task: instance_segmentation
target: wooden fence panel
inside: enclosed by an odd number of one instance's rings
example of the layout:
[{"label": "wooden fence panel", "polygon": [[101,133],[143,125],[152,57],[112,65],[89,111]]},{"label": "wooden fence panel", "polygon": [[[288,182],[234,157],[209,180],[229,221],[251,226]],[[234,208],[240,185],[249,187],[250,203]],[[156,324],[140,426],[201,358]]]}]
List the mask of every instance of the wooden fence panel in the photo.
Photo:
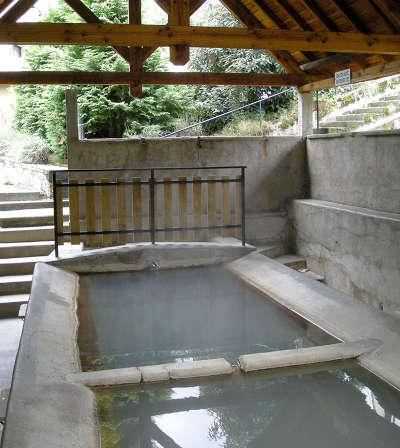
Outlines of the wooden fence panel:
[{"label": "wooden fence panel", "polygon": [[[92,232],[96,231],[96,221],[95,198],[95,187],[86,185],[85,190],[85,197],[86,201],[85,208],[86,232]],[[96,235],[88,235],[86,238],[86,244],[90,247],[96,246],[97,242],[97,238]],[[86,179],[85,184],[93,184],[95,180],[91,179]]]},{"label": "wooden fence panel", "polygon": [[[214,226],[217,224],[216,211],[216,183],[212,182],[207,184],[207,220],[209,226]],[[216,235],[216,229],[210,229],[208,232],[209,239]],[[208,176],[208,180],[213,181],[215,180],[215,176]]]},{"label": "wooden fence panel", "polygon": [[[134,183],[132,187],[132,201],[133,225],[135,229],[139,229],[143,228],[142,200],[143,200],[142,196],[142,192],[141,177],[136,177],[132,179]],[[134,232],[134,241],[137,242],[145,241],[146,237],[144,233],[138,232]]]},{"label": "wooden fence panel", "polygon": [[[222,182],[222,196],[221,200],[222,214],[222,225],[227,225],[231,224],[231,220],[230,189],[230,183],[226,182]],[[230,236],[230,229],[222,229],[222,236]],[[222,180],[227,180],[230,178],[227,176],[222,176]]]},{"label": "wooden fence panel", "polygon": [[[102,231],[111,231],[112,227],[112,219],[111,196],[111,185],[103,185],[101,188],[101,204],[102,208],[101,217],[101,227]],[[112,234],[103,234],[102,237],[102,242],[104,246],[108,246],[112,245]],[[101,179],[101,183],[108,183],[112,181],[109,179],[105,178]]]},{"label": "wooden fence panel", "polygon": [[[202,222],[202,184],[200,183],[201,177],[195,175],[193,178],[194,183],[193,184],[193,226],[200,226]],[[197,241],[201,239],[201,231],[197,229],[194,233],[194,240]]]},{"label": "wooden fence panel", "polygon": [[[60,233],[64,232],[64,223],[63,202],[63,194],[64,188],[62,187],[57,187],[56,194],[57,198],[57,212],[56,210],[57,216],[57,232]],[[60,236],[58,239],[59,243],[61,243],[65,242],[65,237]]]},{"label": "wooden fence panel", "polygon": [[[187,186],[186,182],[187,178],[185,176],[181,176],[177,179],[181,182],[178,185],[179,207],[179,227],[187,227],[187,211],[188,207],[187,202]],[[181,241],[187,241],[187,231],[184,230],[179,232],[179,237]]]},{"label": "wooden fence panel", "polygon": [[[71,233],[79,233],[80,231],[80,188],[73,185],[78,185],[78,180],[70,180],[69,183],[71,184],[69,188],[69,202],[70,224],[70,229]],[[71,244],[80,244],[81,240],[81,235],[72,235],[71,238]]]},{"label": "wooden fence panel", "polygon": [[[118,230],[123,231],[127,229],[127,225],[126,202],[126,185],[117,185],[117,202],[118,226]],[[127,240],[127,233],[120,233],[118,236],[118,244],[126,244]],[[122,182],[126,179],[117,179],[118,182]]]},{"label": "wooden fence panel", "polygon": [[[173,227],[173,215],[172,210],[173,206],[172,199],[172,183],[165,183],[164,186],[164,227],[169,228]],[[170,231],[165,231],[165,241],[174,241],[174,232]],[[172,181],[172,177],[164,177],[164,182],[168,182]]]}]

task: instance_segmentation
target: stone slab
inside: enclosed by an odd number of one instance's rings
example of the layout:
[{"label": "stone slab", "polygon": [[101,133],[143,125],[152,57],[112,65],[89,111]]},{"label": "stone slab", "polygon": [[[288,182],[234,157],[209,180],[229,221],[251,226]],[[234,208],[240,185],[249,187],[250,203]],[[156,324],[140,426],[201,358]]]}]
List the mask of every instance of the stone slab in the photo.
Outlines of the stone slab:
[{"label": "stone slab", "polygon": [[216,359],[208,360],[188,361],[180,363],[175,363],[168,368],[171,379],[180,379],[204,377],[208,376],[227,375],[233,373],[233,366],[223,358],[218,358]]},{"label": "stone slab", "polygon": [[346,342],[370,338],[382,340],[382,344],[377,350],[359,357],[359,363],[384,380],[400,390],[400,330],[399,319],[386,314],[339,291],[333,289],[324,284],[308,278],[302,274],[260,254],[254,253],[233,262],[229,266],[232,271],[280,304],[309,321],[340,340]]},{"label": "stone slab", "polygon": [[241,369],[246,372],[260,370],[272,369],[336,361],[351,359],[355,359],[361,355],[375,350],[381,345],[381,341],[373,339],[367,339],[359,341],[295,349],[274,351],[270,352],[249,354],[240,356],[239,361]]},{"label": "stone slab", "polygon": [[141,374],[138,368],[134,367],[128,367],[130,368],[102,370],[100,371],[85,372],[73,373],[66,376],[67,380],[73,383],[78,383],[89,387],[106,386],[129,384],[137,384],[141,382]]},{"label": "stone slab", "polygon": [[168,364],[159,365],[145,366],[139,367],[143,382],[153,382],[168,381],[170,377],[168,368]]}]

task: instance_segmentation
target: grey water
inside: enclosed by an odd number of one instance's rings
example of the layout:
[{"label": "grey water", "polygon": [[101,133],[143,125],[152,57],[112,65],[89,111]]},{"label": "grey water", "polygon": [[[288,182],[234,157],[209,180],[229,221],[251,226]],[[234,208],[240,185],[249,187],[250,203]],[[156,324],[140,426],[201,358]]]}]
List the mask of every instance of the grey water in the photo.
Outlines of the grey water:
[{"label": "grey water", "polygon": [[202,267],[137,272],[82,275],[80,279],[79,316],[80,324],[78,340],[83,370],[91,370],[155,364],[187,360],[223,357],[233,362],[242,354],[314,345],[306,322],[292,316],[286,311],[221,266]]},{"label": "grey water", "polygon": [[286,370],[270,376],[265,373],[241,375],[237,374],[230,377],[172,384],[96,390],[97,408],[103,448],[173,447],[178,448],[292,448],[398,448],[400,444],[400,394],[385,383],[353,364]]}]

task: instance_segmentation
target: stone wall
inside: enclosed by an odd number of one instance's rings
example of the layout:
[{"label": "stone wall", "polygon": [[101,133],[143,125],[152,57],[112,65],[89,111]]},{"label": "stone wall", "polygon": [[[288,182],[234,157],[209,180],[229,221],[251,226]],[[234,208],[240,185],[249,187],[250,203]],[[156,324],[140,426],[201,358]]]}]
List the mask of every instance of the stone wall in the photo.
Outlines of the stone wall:
[{"label": "stone wall", "polygon": [[46,197],[51,197],[52,193],[51,172],[53,170],[59,170],[63,169],[62,167],[49,165],[33,164],[23,163],[1,155],[0,160],[0,175],[4,183],[5,182],[9,182],[16,185],[39,191]]},{"label": "stone wall", "polygon": [[293,250],[306,257],[310,268],[324,276],[328,284],[386,311],[400,311],[400,175],[400,133],[388,132],[330,136],[324,137],[309,137],[307,141],[307,160],[310,184],[311,199],[294,201],[291,218],[292,226]]},{"label": "stone wall", "polygon": [[112,139],[90,140],[69,137],[68,148],[69,169],[137,168],[179,166],[183,167],[196,166],[246,165],[247,238],[251,243],[276,243],[282,245],[282,250],[286,249],[288,237],[287,214],[287,207],[292,199],[304,197],[305,187],[305,141],[299,137],[242,138],[232,137],[179,138],[161,139]]}]

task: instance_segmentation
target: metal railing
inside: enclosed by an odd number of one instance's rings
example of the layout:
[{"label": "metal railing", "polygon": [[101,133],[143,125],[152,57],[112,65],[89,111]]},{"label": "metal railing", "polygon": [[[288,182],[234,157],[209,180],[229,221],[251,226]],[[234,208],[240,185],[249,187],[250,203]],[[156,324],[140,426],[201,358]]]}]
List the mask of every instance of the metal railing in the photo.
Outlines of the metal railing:
[{"label": "metal railing", "polygon": [[[246,209],[245,190],[245,166],[211,166],[207,167],[164,167],[146,168],[89,170],[83,169],[61,170],[52,171],[52,177],[54,216],[54,242],[55,256],[59,257],[59,247],[60,241],[64,241],[65,237],[76,238],[101,235],[142,234],[149,234],[149,240],[152,244],[156,244],[158,232],[204,231],[209,230],[236,229],[240,230],[240,236],[243,247],[246,243],[246,220],[245,213]],[[232,184],[240,184],[240,197],[238,201],[240,205],[240,223],[208,224],[204,225],[196,223],[195,225],[164,226],[160,227],[156,224],[156,216],[160,201],[156,201],[156,192],[157,186],[176,185],[197,185],[208,184]],[[127,228],[107,229],[102,228],[97,231],[98,224],[94,224],[95,229],[88,229],[88,223],[84,226],[87,230],[81,230],[81,219],[78,215],[78,230],[72,230],[71,205],[70,189],[86,189],[94,187],[106,187],[131,186],[133,189],[135,185],[140,187],[144,186],[148,188],[148,226]],[[197,175],[190,179],[180,177],[175,179],[171,178],[165,179],[158,176],[159,172],[206,171],[228,171],[237,170],[240,174],[235,177],[227,176],[202,178]],[[145,180],[124,180],[118,179],[105,181],[98,178],[104,173],[139,173],[147,173]],[[65,231],[63,208],[65,196],[70,199],[70,211],[68,227],[70,231]],[[88,176],[100,180],[87,181]]]}]

